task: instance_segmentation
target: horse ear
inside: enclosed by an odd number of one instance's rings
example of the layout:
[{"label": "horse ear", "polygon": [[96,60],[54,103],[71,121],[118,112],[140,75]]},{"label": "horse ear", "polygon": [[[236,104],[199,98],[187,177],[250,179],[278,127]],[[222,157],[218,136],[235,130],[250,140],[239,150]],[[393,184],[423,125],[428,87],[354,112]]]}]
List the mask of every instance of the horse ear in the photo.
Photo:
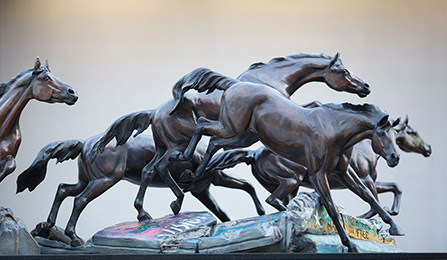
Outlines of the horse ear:
[{"label": "horse ear", "polygon": [[398,125],[401,119],[400,116],[399,118],[395,120],[392,124],[392,127],[394,127]]},{"label": "horse ear", "polygon": [[382,119],[381,119],[377,125],[379,127],[383,127],[387,125],[388,121],[389,115],[384,116]]},{"label": "horse ear", "polygon": [[48,60],[46,60],[45,67],[48,71],[50,71],[49,66]]},{"label": "horse ear", "polygon": [[409,118],[407,114],[406,116],[403,123],[405,124],[403,125],[408,125],[409,121]]},{"label": "horse ear", "polygon": [[40,58],[37,56],[34,66],[34,70],[38,70],[41,66]]},{"label": "horse ear", "polygon": [[334,56],[330,62],[329,66],[327,67],[332,67],[336,62],[339,58],[340,54],[338,51],[335,56]]}]

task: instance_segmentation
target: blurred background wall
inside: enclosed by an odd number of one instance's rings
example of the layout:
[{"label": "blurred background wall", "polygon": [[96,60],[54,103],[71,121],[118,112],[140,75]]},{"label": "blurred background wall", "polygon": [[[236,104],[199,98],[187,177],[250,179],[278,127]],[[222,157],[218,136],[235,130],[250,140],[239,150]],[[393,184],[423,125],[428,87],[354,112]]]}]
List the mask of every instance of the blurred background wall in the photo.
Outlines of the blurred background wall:
[{"label": "blurred background wall", "polygon": [[[446,219],[447,209],[447,179],[445,169],[447,140],[445,136],[447,121],[447,1],[328,1],[132,1],[42,0],[34,1],[0,0],[0,82],[6,81],[22,70],[32,67],[36,56],[49,60],[51,71],[77,90],[80,98],[76,105],[71,107],[61,104],[52,105],[33,101],[25,108],[20,121],[23,139],[17,158],[17,170],[0,184],[0,205],[10,207],[18,218],[23,219],[30,231],[38,223],[46,220],[58,183],[73,183],[77,181],[77,166],[75,160],[56,165],[50,161],[47,178],[34,192],[15,193],[17,176],[30,165],[39,150],[48,143],[58,140],[87,138],[103,131],[117,118],[130,112],[157,107],[171,97],[171,87],[183,75],[200,66],[207,67],[229,76],[236,77],[252,63],[303,52],[333,55],[339,51],[346,67],[371,85],[372,92],[367,98],[361,99],[351,94],[334,92],[321,83],[310,83],[298,91],[292,98],[297,104],[317,100],[331,102],[374,103],[387,110],[394,118],[408,114],[410,123],[433,148],[433,155],[429,158],[402,152],[400,165],[392,170],[382,161],[378,164],[379,180],[399,182],[404,191],[401,212],[395,219],[406,232],[406,236],[397,238],[398,246],[409,252],[447,251]],[[133,204],[138,187],[123,181],[87,206],[78,223],[77,232],[86,240],[100,229],[117,223],[137,219]],[[212,187],[213,196],[232,219],[254,216],[257,212],[250,198],[245,192]],[[144,207],[156,218],[170,213],[169,203],[175,198],[170,190],[149,188]],[[334,200],[345,207],[348,212],[355,215],[364,212],[370,208],[352,193],[345,191],[334,191]],[[263,202],[268,194],[253,178],[247,166],[241,165],[227,172],[249,180],[256,188],[259,196]],[[71,212],[72,199],[67,199],[61,208],[56,225],[65,227]],[[206,209],[188,193],[182,211]],[[382,195],[381,200],[384,205],[391,205],[392,195]],[[276,212],[272,207],[263,203],[268,212]]]}]

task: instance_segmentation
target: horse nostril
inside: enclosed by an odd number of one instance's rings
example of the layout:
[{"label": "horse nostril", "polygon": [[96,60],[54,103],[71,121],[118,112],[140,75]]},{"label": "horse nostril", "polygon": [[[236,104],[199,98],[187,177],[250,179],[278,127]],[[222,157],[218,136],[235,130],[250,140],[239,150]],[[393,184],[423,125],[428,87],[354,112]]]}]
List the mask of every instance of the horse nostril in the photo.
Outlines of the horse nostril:
[{"label": "horse nostril", "polygon": [[366,83],[364,84],[367,89],[371,89],[370,88],[369,84]]},{"label": "horse nostril", "polygon": [[67,91],[69,94],[74,95],[77,93],[72,89],[70,87]]}]

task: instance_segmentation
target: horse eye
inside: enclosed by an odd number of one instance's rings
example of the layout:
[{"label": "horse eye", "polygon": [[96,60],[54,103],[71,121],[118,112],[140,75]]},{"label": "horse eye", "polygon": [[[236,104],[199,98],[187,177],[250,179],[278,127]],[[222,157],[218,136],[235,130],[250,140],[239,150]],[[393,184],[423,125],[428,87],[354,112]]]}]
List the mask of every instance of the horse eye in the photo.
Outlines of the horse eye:
[{"label": "horse eye", "polygon": [[343,70],[344,75],[349,75],[349,71],[345,69],[344,72]]},{"label": "horse eye", "polygon": [[52,79],[47,75],[46,77],[45,75],[44,81],[48,81]]}]

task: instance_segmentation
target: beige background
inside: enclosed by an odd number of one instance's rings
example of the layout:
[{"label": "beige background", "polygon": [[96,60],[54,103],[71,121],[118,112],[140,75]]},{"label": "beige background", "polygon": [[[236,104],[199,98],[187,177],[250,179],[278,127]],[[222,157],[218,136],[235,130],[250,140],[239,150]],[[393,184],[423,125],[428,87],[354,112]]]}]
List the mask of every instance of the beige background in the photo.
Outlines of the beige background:
[{"label": "beige background", "polygon": [[[394,169],[388,168],[383,160],[379,164],[379,179],[385,181],[398,181],[404,190],[401,212],[395,219],[407,234],[397,239],[398,246],[409,252],[447,251],[446,219],[447,207],[447,179],[445,170],[446,154],[442,149],[447,146],[445,134],[447,125],[447,1],[86,1],[12,1],[0,0],[0,81],[4,82],[24,69],[31,68],[36,56],[49,60],[52,72],[77,89],[80,99],[72,108],[61,104],[51,105],[34,101],[25,108],[21,118],[23,141],[17,157],[17,170],[0,184],[0,205],[9,207],[32,229],[38,222],[46,220],[57,186],[61,182],[74,183],[77,179],[77,168],[75,160],[56,165],[50,161],[47,178],[35,191],[15,195],[15,182],[18,174],[28,167],[39,150],[49,142],[68,139],[87,138],[103,131],[118,117],[133,111],[157,107],[171,97],[171,87],[181,76],[200,66],[208,67],[226,75],[236,77],[252,63],[301,52],[334,54],[339,51],[345,66],[371,85],[373,91],[365,100],[346,93],[336,93],[320,83],[308,84],[293,96],[294,102],[303,103],[317,99],[324,102],[374,103],[384,108],[394,117],[410,115],[410,122],[433,148],[433,155],[427,159],[419,155],[402,153],[400,165]],[[77,231],[85,240],[101,228],[120,222],[135,219],[136,213],[132,205],[138,187],[123,181],[88,205],[79,221]],[[248,195],[241,191],[213,187],[212,192],[223,209],[234,219],[256,215],[255,208]],[[156,218],[170,213],[169,204],[174,197],[169,189],[151,189],[147,192],[145,207]],[[350,192],[336,190],[334,197],[336,202],[343,205],[351,214],[361,214],[369,207]],[[248,167],[241,165],[228,172],[247,179],[256,186],[261,201],[269,195],[252,177]],[[65,228],[72,206],[72,198],[62,205],[57,224]],[[205,210],[203,206],[188,193],[182,210]],[[383,195],[381,199],[384,205],[390,205],[392,196]],[[263,203],[268,212],[274,212],[273,208]]]}]

